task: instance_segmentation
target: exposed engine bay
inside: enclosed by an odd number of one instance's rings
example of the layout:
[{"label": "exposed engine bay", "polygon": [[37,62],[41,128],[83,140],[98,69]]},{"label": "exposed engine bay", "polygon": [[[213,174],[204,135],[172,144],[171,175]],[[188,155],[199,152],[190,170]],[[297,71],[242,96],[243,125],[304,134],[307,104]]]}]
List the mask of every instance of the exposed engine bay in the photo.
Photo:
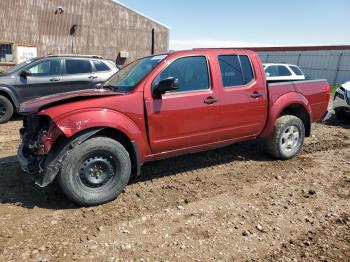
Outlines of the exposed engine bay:
[{"label": "exposed engine bay", "polygon": [[45,148],[44,139],[47,135],[50,127],[51,121],[48,117],[35,115],[24,116],[23,124],[23,128],[20,129],[20,134],[22,141],[22,152],[24,156],[28,162],[27,168],[27,172],[32,175],[39,176],[44,172],[44,162],[46,157],[45,152]]}]

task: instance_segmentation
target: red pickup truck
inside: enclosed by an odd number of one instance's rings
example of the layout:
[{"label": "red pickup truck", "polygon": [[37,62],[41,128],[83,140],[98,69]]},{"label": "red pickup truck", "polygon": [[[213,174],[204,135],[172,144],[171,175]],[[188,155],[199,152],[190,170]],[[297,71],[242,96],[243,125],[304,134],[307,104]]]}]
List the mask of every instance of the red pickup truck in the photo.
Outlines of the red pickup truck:
[{"label": "red pickup truck", "polygon": [[139,174],[143,163],[166,158],[225,146],[240,141],[262,138],[266,141],[268,152],[278,159],[289,159],[300,153],[305,137],[310,136],[312,122],[320,120],[326,112],[330,97],[330,85],[324,80],[289,82],[268,84],[265,77],[265,71],[257,54],[252,51],[228,49],[204,49],[176,52],[142,58],[130,64],[117,73],[102,86],[94,90],[56,95],[26,102],[21,107],[20,112],[25,115],[24,126],[20,131],[23,142],[18,151],[19,162],[25,171],[31,175],[39,186],[44,187],[51,183],[57,175],[60,186],[69,199],[80,205],[90,206],[108,202],[116,198],[123,190],[132,174]]}]

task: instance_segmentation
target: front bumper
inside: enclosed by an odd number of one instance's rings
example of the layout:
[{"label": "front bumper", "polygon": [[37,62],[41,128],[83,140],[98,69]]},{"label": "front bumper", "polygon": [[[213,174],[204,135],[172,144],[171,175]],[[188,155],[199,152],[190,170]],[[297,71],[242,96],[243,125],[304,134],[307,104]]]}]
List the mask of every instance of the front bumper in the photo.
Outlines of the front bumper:
[{"label": "front bumper", "polygon": [[42,166],[44,162],[45,158],[45,156],[37,156],[30,154],[26,153],[26,148],[23,144],[19,146],[17,153],[17,159],[20,166],[23,171],[30,176],[30,177],[35,183],[36,184],[41,187],[45,187],[49,184],[44,182],[46,177],[47,177],[47,173]]}]

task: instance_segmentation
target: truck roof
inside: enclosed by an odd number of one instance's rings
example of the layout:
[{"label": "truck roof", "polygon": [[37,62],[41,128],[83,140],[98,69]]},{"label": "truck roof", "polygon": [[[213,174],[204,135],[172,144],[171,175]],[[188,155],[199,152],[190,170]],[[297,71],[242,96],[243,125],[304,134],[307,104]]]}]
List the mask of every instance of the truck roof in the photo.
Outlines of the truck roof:
[{"label": "truck roof", "polygon": [[225,48],[194,48],[196,49],[184,50],[170,51],[166,53],[158,54],[159,55],[174,55],[174,54],[178,55],[182,55],[201,54],[205,53],[218,54],[220,53],[227,54],[231,52],[233,53],[244,54],[255,54],[255,52],[250,50],[241,49],[237,48],[238,49],[232,48],[233,49]]}]

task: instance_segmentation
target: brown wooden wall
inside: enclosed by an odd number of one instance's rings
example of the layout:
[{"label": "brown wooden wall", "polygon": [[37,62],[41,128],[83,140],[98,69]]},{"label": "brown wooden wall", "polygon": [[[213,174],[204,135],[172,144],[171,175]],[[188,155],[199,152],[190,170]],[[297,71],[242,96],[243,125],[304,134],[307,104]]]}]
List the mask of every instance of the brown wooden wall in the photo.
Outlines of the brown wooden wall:
[{"label": "brown wooden wall", "polygon": [[[131,57],[126,61],[120,61],[126,63],[140,57],[150,54],[152,49],[152,29],[155,29],[155,43],[154,48],[156,53],[168,51],[169,29],[130,10],[110,0],[0,0],[0,41],[12,42],[16,45],[37,46],[39,56],[50,54],[88,54],[100,55],[115,60],[120,51],[128,51]],[[77,25],[75,36],[70,35],[71,27]],[[55,13],[60,5],[64,10],[63,14]]]}]

